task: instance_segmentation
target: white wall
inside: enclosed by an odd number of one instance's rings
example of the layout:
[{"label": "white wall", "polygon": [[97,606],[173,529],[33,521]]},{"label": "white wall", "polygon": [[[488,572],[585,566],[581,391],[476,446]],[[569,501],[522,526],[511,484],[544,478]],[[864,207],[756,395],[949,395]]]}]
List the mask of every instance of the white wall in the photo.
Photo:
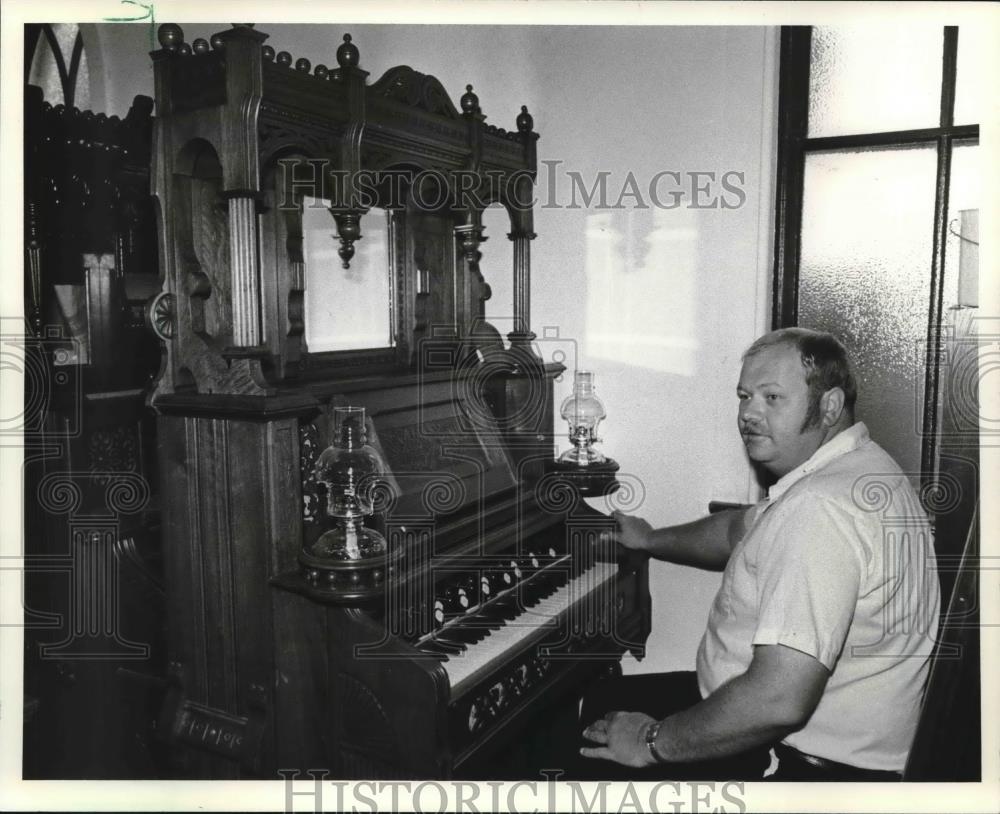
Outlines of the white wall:
[{"label": "white wall", "polygon": [[[602,431],[605,450],[646,487],[646,503],[637,511],[656,526],[694,519],[704,513],[709,499],[746,500],[749,486],[748,466],[735,429],[735,386],[741,351],[764,327],[769,288],[758,283],[769,276],[772,143],[774,139],[775,37],[760,28],[569,28],[540,31],[534,36],[533,63],[545,73],[535,117],[541,159],[559,159],[588,176],[605,169],[612,202],[630,170],[643,189],[658,171],[743,171],[747,201],[740,209],[690,209],[686,199],[678,209],[540,210],[533,254],[533,327],[540,335],[549,324],[579,341],[582,366],[596,370],[598,390],[609,413]],[[690,669],[719,576],[655,562],[651,570],[655,628],[643,670]]]},{"label": "white wall", "polygon": [[[735,427],[735,386],[741,350],[766,327],[769,292],[777,38],[773,29],[745,27],[451,27],[262,25],[272,47],[331,66],[343,32],[350,31],[373,82],[389,67],[403,63],[438,77],[456,101],[471,81],[490,122],[511,130],[522,103],[528,105],[539,133],[538,159],[557,161],[555,186],[540,164],[539,198],[570,202],[569,172],[579,172],[589,188],[601,170],[607,172],[608,204],[614,204],[631,171],[648,208],[627,197],[621,209],[538,207],[532,258],[532,326],[542,339],[546,327],[559,330],[560,343],[542,341],[543,350],[559,347],[576,354],[579,366],[596,371],[598,390],[607,407],[603,447],[645,491],[645,503],[635,510],[656,525],[685,521],[703,514],[710,499],[747,500],[752,483]],[[653,563],[654,630],[646,662],[629,670],[690,669],[719,576]],[[147,28],[121,25],[85,27],[83,36],[102,51],[91,63],[97,97],[106,99],[106,112],[124,115],[135,93],[153,94]],[[733,209],[693,209],[691,188],[677,209],[656,208],[648,196],[648,183],[658,171],[713,173],[730,171],[743,172],[744,205]],[[490,217],[482,270],[495,289],[492,313],[510,312],[509,247],[502,222]],[[187,42],[229,26],[184,25]],[[660,201],[669,204],[673,178],[662,178]],[[572,384],[569,376],[557,389],[557,405]]]}]

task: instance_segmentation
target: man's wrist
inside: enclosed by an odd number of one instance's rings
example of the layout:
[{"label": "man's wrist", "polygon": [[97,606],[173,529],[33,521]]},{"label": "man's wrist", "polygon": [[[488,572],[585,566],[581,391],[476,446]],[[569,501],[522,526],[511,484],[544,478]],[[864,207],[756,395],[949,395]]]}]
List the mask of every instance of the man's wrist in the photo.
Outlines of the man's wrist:
[{"label": "man's wrist", "polygon": [[647,725],[644,734],[645,745],[650,756],[654,763],[660,764],[668,762],[661,753],[657,745],[657,740],[661,726],[662,721],[654,721]]}]

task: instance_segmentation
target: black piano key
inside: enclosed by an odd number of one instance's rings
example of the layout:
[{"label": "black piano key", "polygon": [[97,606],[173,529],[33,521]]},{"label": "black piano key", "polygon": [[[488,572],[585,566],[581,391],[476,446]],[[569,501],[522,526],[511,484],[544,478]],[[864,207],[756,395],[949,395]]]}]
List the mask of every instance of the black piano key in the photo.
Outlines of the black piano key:
[{"label": "black piano key", "polygon": [[481,618],[487,621],[500,627],[517,616],[517,609],[512,605],[506,605],[502,607],[489,606],[483,609]]},{"label": "black piano key", "polygon": [[475,617],[479,624],[496,627],[503,626],[512,615],[516,613],[519,607],[514,596],[506,596],[500,601],[496,601],[482,606],[477,610]]},{"label": "black piano key", "polygon": [[543,598],[552,594],[558,589],[556,575],[547,575],[546,578],[538,578],[520,587],[525,601],[536,602]]},{"label": "black piano key", "polygon": [[480,626],[466,628],[470,638],[469,644],[472,645],[477,644],[487,638],[493,630]]},{"label": "black piano key", "polygon": [[467,648],[468,643],[465,641],[460,627],[454,626],[438,631],[433,638],[440,644],[455,646],[460,652],[464,652]]},{"label": "black piano key", "polygon": [[418,648],[424,656],[425,656],[429,659],[434,659],[437,661],[444,663],[449,660],[449,656],[443,653],[433,652],[428,651],[422,648]]},{"label": "black piano key", "polygon": [[551,582],[552,576],[549,572],[535,572],[532,578],[525,583],[526,584],[532,586],[548,586]]},{"label": "black piano key", "polygon": [[528,584],[520,586],[517,592],[518,605],[522,608],[529,608],[538,602],[541,597],[539,586],[535,586]]},{"label": "black piano key", "polygon": [[496,618],[500,619],[513,620],[519,615],[522,609],[515,596],[509,594],[497,602],[492,604],[488,610]]},{"label": "black piano key", "polygon": [[460,643],[464,645],[473,644],[484,636],[485,632],[480,629],[471,628],[464,625],[453,625],[439,632],[435,638],[440,641],[442,640],[449,642]]},{"label": "black piano key", "polygon": [[417,645],[417,649],[428,655],[436,657],[443,661],[447,661],[449,656],[457,652],[452,648],[447,648],[438,644],[433,640],[427,640]]},{"label": "black piano key", "polygon": [[458,655],[464,652],[466,648],[465,643],[451,641],[437,633],[433,638],[424,642],[423,646],[433,642],[432,647],[438,648],[440,652],[450,655]]},{"label": "black piano key", "polygon": [[468,621],[470,628],[481,630],[486,634],[491,631],[501,628],[504,624],[504,620],[499,620],[495,617],[483,612],[478,612],[469,617]]},{"label": "black piano key", "polygon": [[554,592],[565,585],[569,579],[569,575],[565,568],[558,568],[547,572],[537,579],[537,584],[546,590],[550,593]]}]

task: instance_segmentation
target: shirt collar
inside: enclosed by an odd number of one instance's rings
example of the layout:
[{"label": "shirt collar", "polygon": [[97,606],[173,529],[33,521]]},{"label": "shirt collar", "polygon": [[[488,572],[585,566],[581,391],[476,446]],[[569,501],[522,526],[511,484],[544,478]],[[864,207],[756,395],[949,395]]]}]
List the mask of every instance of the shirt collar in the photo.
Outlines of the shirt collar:
[{"label": "shirt collar", "polygon": [[768,503],[775,501],[795,483],[807,475],[824,467],[841,456],[857,449],[870,440],[866,425],[859,421],[847,429],[842,431],[817,449],[809,459],[799,466],[786,474],[770,487],[767,498]]}]

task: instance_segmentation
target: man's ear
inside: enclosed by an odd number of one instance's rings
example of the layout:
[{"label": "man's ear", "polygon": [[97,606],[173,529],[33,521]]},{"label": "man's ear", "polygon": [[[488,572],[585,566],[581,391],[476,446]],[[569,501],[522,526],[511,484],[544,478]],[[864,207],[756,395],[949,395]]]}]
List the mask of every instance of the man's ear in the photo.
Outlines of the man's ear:
[{"label": "man's ear", "polygon": [[820,405],[820,413],[822,422],[825,427],[835,426],[843,414],[845,401],[845,396],[843,390],[838,387],[834,387],[824,393],[821,398]]}]

